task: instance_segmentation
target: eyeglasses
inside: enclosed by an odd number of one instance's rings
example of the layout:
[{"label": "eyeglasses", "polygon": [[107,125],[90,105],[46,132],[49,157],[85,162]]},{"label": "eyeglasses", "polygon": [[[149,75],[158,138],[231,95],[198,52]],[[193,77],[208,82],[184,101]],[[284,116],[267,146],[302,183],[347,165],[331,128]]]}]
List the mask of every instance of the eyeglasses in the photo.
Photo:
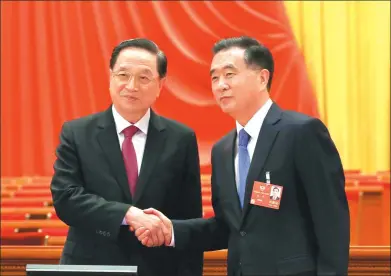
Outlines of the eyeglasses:
[{"label": "eyeglasses", "polygon": [[118,83],[122,84],[129,83],[129,81],[133,78],[136,83],[139,83],[145,85],[150,83],[154,81],[155,77],[149,76],[147,74],[143,73],[133,74],[129,72],[125,71],[118,71],[112,73],[114,78]]}]

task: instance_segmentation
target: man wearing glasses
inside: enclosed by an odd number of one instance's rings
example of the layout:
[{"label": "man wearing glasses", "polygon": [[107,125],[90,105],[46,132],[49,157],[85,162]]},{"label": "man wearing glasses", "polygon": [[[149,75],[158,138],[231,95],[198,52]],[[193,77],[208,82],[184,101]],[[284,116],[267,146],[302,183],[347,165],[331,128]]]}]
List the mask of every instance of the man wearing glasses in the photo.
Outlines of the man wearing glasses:
[{"label": "man wearing glasses", "polygon": [[106,265],[138,265],[139,276],[177,275],[182,276],[202,276],[202,252],[177,252],[170,247],[150,248],[144,247],[128,228],[136,229],[142,226],[148,228],[151,232],[155,243],[162,243],[165,238],[162,230],[163,224],[157,217],[143,213],[142,209],[153,207],[176,219],[185,219],[201,217],[202,213],[199,158],[197,143],[194,131],[179,123],[155,114],[151,108],[161,91],[167,73],[167,58],[154,42],[146,39],[135,39],[122,42],[114,48],[110,61],[110,94],[113,104],[105,111],[67,122],[63,125],[56,154],[57,158],[54,165],[54,174],[51,185],[54,207],[60,219],[70,226],[61,259],[61,264]]}]

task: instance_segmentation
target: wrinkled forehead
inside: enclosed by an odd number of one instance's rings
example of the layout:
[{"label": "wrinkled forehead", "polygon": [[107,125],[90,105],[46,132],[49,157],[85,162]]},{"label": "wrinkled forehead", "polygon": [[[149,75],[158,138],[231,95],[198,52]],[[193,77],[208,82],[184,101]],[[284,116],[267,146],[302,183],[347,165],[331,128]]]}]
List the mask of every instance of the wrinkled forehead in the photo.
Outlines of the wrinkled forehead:
[{"label": "wrinkled forehead", "polygon": [[129,70],[136,69],[144,71],[149,71],[152,73],[157,73],[157,59],[156,55],[147,51],[143,49],[135,48],[128,48],[121,51],[118,56],[116,63],[113,69],[114,71],[123,70]]},{"label": "wrinkled forehead", "polygon": [[221,69],[229,67],[232,65],[238,69],[243,69],[246,65],[244,59],[244,55],[245,49],[234,47],[235,48],[231,48],[219,52],[213,57],[210,70],[213,71],[221,70]]}]

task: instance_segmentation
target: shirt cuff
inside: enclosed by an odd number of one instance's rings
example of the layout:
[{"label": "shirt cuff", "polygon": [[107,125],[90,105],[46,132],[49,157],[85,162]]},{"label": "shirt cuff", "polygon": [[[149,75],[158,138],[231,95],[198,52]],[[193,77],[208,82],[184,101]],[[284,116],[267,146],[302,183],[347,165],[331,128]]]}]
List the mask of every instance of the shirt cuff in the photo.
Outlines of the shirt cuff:
[{"label": "shirt cuff", "polygon": [[125,217],[124,218],[121,225],[127,225],[127,223]]},{"label": "shirt cuff", "polygon": [[171,247],[175,247],[175,242],[174,233],[174,229],[172,226],[172,237],[171,242],[169,246]]}]

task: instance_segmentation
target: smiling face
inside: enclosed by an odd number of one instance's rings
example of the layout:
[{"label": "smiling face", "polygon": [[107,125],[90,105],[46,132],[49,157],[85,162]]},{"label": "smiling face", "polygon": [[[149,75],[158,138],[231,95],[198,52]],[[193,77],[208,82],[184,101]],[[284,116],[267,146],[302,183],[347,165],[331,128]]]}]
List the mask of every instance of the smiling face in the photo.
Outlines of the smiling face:
[{"label": "smiling face", "polygon": [[236,119],[249,116],[260,107],[260,103],[264,97],[261,92],[266,90],[268,75],[268,70],[256,69],[246,64],[244,56],[245,50],[237,47],[233,47],[219,52],[213,58],[210,71],[212,86],[212,90],[215,98],[222,111],[229,114]]},{"label": "smiling face", "polygon": [[132,47],[134,48],[124,48],[119,54],[116,62],[111,71],[110,86],[110,94],[113,104],[118,112],[125,118],[133,118],[132,121],[140,119],[155,102],[159,95],[164,81],[160,79],[157,69],[157,56],[144,49]]}]

